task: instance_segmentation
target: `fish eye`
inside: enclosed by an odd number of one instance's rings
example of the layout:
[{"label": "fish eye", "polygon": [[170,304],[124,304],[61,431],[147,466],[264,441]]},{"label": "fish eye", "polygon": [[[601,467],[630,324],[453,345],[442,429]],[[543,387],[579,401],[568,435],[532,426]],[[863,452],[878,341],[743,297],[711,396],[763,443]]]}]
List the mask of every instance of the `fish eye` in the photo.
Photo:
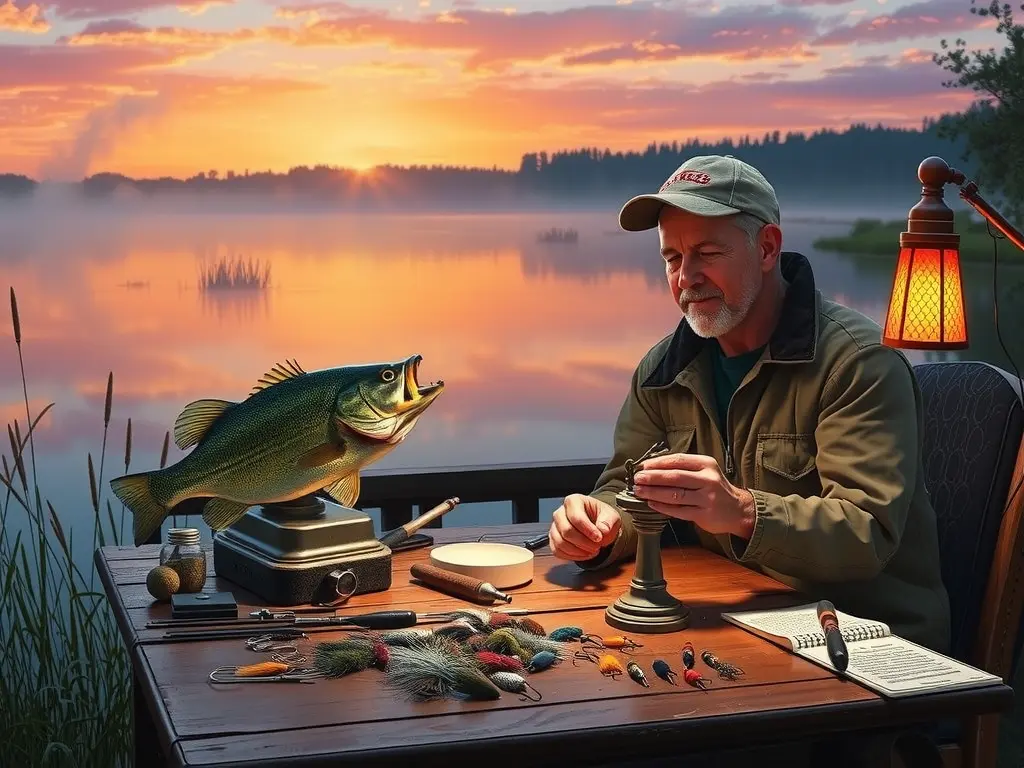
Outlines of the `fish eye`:
[{"label": "fish eye", "polygon": [[394,380],[396,375],[394,371],[390,369],[386,369],[381,372],[381,377],[384,382],[390,382]]}]

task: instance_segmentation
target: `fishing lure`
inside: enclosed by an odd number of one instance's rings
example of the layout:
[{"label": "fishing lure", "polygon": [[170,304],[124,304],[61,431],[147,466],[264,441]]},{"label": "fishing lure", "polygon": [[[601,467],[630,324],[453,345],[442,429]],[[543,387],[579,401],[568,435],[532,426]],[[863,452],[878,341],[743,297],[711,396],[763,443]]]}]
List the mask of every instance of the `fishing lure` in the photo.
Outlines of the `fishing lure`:
[{"label": "fishing lure", "polygon": [[635,649],[643,646],[628,638],[621,636],[612,636],[605,638],[597,635],[585,634],[580,637],[581,645],[592,644],[600,648],[609,649],[617,649],[625,652],[629,652]]},{"label": "fishing lure", "polygon": [[225,666],[214,669],[209,676],[210,682],[225,683],[258,682],[288,682],[311,683],[316,678],[324,676],[317,670],[294,667],[285,663],[272,661],[240,666]]},{"label": "fishing lure", "polygon": [[519,672],[524,670],[525,666],[519,658],[490,651],[483,650],[476,652],[475,657],[477,661],[477,665],[487,674],[498,672]]},{"label": "fishing lure", "polygon": [[500,691],[474,663],[474,659],[461,652],[457,646],[425,642],[412,647],[393,647],[386,670],[386,684],[401,691],[410,698],[424,700],[456,695],[478,700],[492,700],[500,698]]},{"label": "fishing lure", "polygon": [[650,686],[642,669],[635,661],[631,660],[626,664],[626,670],[630,678],[643,686],[649,688]]},{"label": "fishing lure", "polygon": [[618,675],[623,674],[624,672],[622,665],[615,657],[610,654],[606,654],[599,659],[599,671],[604,675],[616,679]]},{"label": "fishing lure", "polygon": [[695,661],[694,650],[692,644],[687,640],[682,650],[682,660],[685,669],[693,669]]},{"label": "fishing lure", "polygon": [[522,646],[519,641],[509,628],[502,628],[490,634],[484,643],[484,647],[489,650],[507,655],[513,655],[517,656],[525,662],[529,662],[533,655]]},{"label": "fishing lure", "polygon": [[[499,688],[507,692],[521,694],[521,700],[540,701],[542,697],[540,693],[521,676],[513,672],[500,671],[491,674],[489,679]],[[531,693],[535,694],[536,698],[530,695]]]},{"label": "fishing lure", "polygon": [[690,685],[706,691],[708,686],[711,684],[711,681],[701,676],[700,672],[693,669],[686,669],[684,672],[684,680]]},{"label": "fishing lure", "polygon": [[543,637],[547,637],[547,631],[540,623],[528,617],[519,617],[516,622],[519,628],[529,633]]},{"label": "fishing lure", "polygon": [[538,672],[547,669],[559,661],[559,657],[551,651],[543,650],[532,656],[526,668],[529,673]]},{"label": "fishing lure", "polygon": [[460,619],[436,628],[433,630],[435,634],[451,637],[459,641],[463,641],[474,635],[479,633],[479,629],[470,622],[465,620]]},{"label": "fishing lure", "polygon": [[548,639],[558,642],[572,642],[578,640],[583,636],[583,632],[582,628],[573,626],[566,626],[557,628],[551,631],[548,635]]},{"label": "fishing lure", "polygon": [[431,630],[427,629],[407,629],[393,630],[385,632],[380,635],[381,640],[387,644],[393,646],[408,646],[422,639],[431,634]]},{"label": "fishing lure", "polygon": [[703,650],[701,654],[702,660],[710,667],[716,670],[722,679],[734,680],[745,673],[742,669],[727,662],[723,662],[708,650]]},{"label": "fishing lure", "polygon": [[562,658],[564,651],[564,644],[547,638],[544,634],[538,635],[516,627],[506,627],[499,631],[506,632],[518,642],[520,646],[531,653],[535,653],[544,650],[550,651],[555,654],[557,658]]},{"label": "fishing lure", "polygon": [[653,670],[658,677],[673,685],[676,685],[675,678],[677,675],[670,667],[668,663],[661,659],[658,659],[653,662],[652,666]]},{"label": "fishing lure", "polygon": [[[314,667],[329,678],[335,678],[366,669],[380,663],[381,653],[380,649],[375,649],[375,641],[362,637],[354,637],[344,640],[317,643],[314,653]],[[387,645],[377,640],[379,645],[392,651]]]}]

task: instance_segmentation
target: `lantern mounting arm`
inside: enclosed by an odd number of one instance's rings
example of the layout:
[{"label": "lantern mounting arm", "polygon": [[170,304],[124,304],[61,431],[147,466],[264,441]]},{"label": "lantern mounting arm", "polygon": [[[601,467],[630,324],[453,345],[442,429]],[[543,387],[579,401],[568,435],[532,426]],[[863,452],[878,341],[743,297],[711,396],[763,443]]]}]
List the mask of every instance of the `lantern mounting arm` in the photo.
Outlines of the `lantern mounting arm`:
[{"label": "lantern mounting arm", "polygon": [[919,171],[919,177],[925,186],[939,186],[946,184],[953,184],[959,188],[959,197],[964,200],[1020,250],[1024,252],[1024,235],[1016,228],[987,201],[983,198],[975,181],[971,180],[962,172],[949,166],[941,158],[931,157],[923,162]]}]

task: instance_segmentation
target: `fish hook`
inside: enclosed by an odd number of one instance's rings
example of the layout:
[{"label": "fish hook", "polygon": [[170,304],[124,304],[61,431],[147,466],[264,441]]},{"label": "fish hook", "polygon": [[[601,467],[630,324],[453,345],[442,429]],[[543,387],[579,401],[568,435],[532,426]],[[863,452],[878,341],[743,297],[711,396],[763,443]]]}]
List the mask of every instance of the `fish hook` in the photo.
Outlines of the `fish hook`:
[{"label": "fish hook", "polygon": [[586,650],[575,650],[573,657],[573,665],[577,667],[577,660],[586,660],[596,664],[598,660],[597,654]]},{"label": "fish hook", "polygon": [[581,645],[585,645],[589,642],[598,648],[604,648],[603,640],[599,635],[589,634],[582,634],[579,639]]},{"label": "fish hook", "polygon": [[[541,700],[542,696],[539,691],[528,682],[524,681],[525,690],[521,692],[520,699],[522,701],[531,701],[536,702]],[[530,690],[531,691],[536,694],[536,699],[529,695]]]},{"label": "fish hook", "polygon": [[294,668],[275,675],[261,676],[237,676],[238,666],[225,666],[214,669],[209,676],[209,681],[219,683],[246,683],[269,682],[283,682],[312,683],[315,678],[323,677],[322,673],[314,669]]}]

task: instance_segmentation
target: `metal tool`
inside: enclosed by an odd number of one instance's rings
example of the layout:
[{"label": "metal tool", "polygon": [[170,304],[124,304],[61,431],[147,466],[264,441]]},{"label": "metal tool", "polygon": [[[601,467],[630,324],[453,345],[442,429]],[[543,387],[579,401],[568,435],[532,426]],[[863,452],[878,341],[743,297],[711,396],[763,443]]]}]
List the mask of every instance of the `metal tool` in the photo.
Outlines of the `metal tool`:
[{"label": "metal tool", "polygon": [[501,601],[508,603],[512,601],[511,596],[499,590],[490,583],[458,573],[450,572],[429,564],[415,563],[410,569],[411,576],[430,586],[452,595],[473,600]]},{"label": "metal tool", "polygon": [[413,534],[421,528],[455,508],[460,502],[459,497],[452,497],[411,521],[393,530],[386,533],[378,539],[381,543],[391,548],[395,548],[405,541]]},{"label": "metal tool", "polygon": [[531,551],[535,551],[548,545],[549,541],[549,533],[545,533],[534,538],[528,539],[523,542],[522,546]]},{"label": "metal tool", "polygon": [[[364,629],[399,629],[411,627],[423,622],[442,622],[450,620],[450,613],[428,613],[420,614],[407,610],[394,610],[347,616],[299,616],[277,619],[240,619],[236,623],[242,624],[304,626],[346,626]],[[252,628],[232,629],[185,630],[166,632],[163,637],[169,639],[187,639],[203,638],[214,633],[219,637],[228,637],[249,636],[256,630]],[[277,626],[272,630],[277,632]]]}]

